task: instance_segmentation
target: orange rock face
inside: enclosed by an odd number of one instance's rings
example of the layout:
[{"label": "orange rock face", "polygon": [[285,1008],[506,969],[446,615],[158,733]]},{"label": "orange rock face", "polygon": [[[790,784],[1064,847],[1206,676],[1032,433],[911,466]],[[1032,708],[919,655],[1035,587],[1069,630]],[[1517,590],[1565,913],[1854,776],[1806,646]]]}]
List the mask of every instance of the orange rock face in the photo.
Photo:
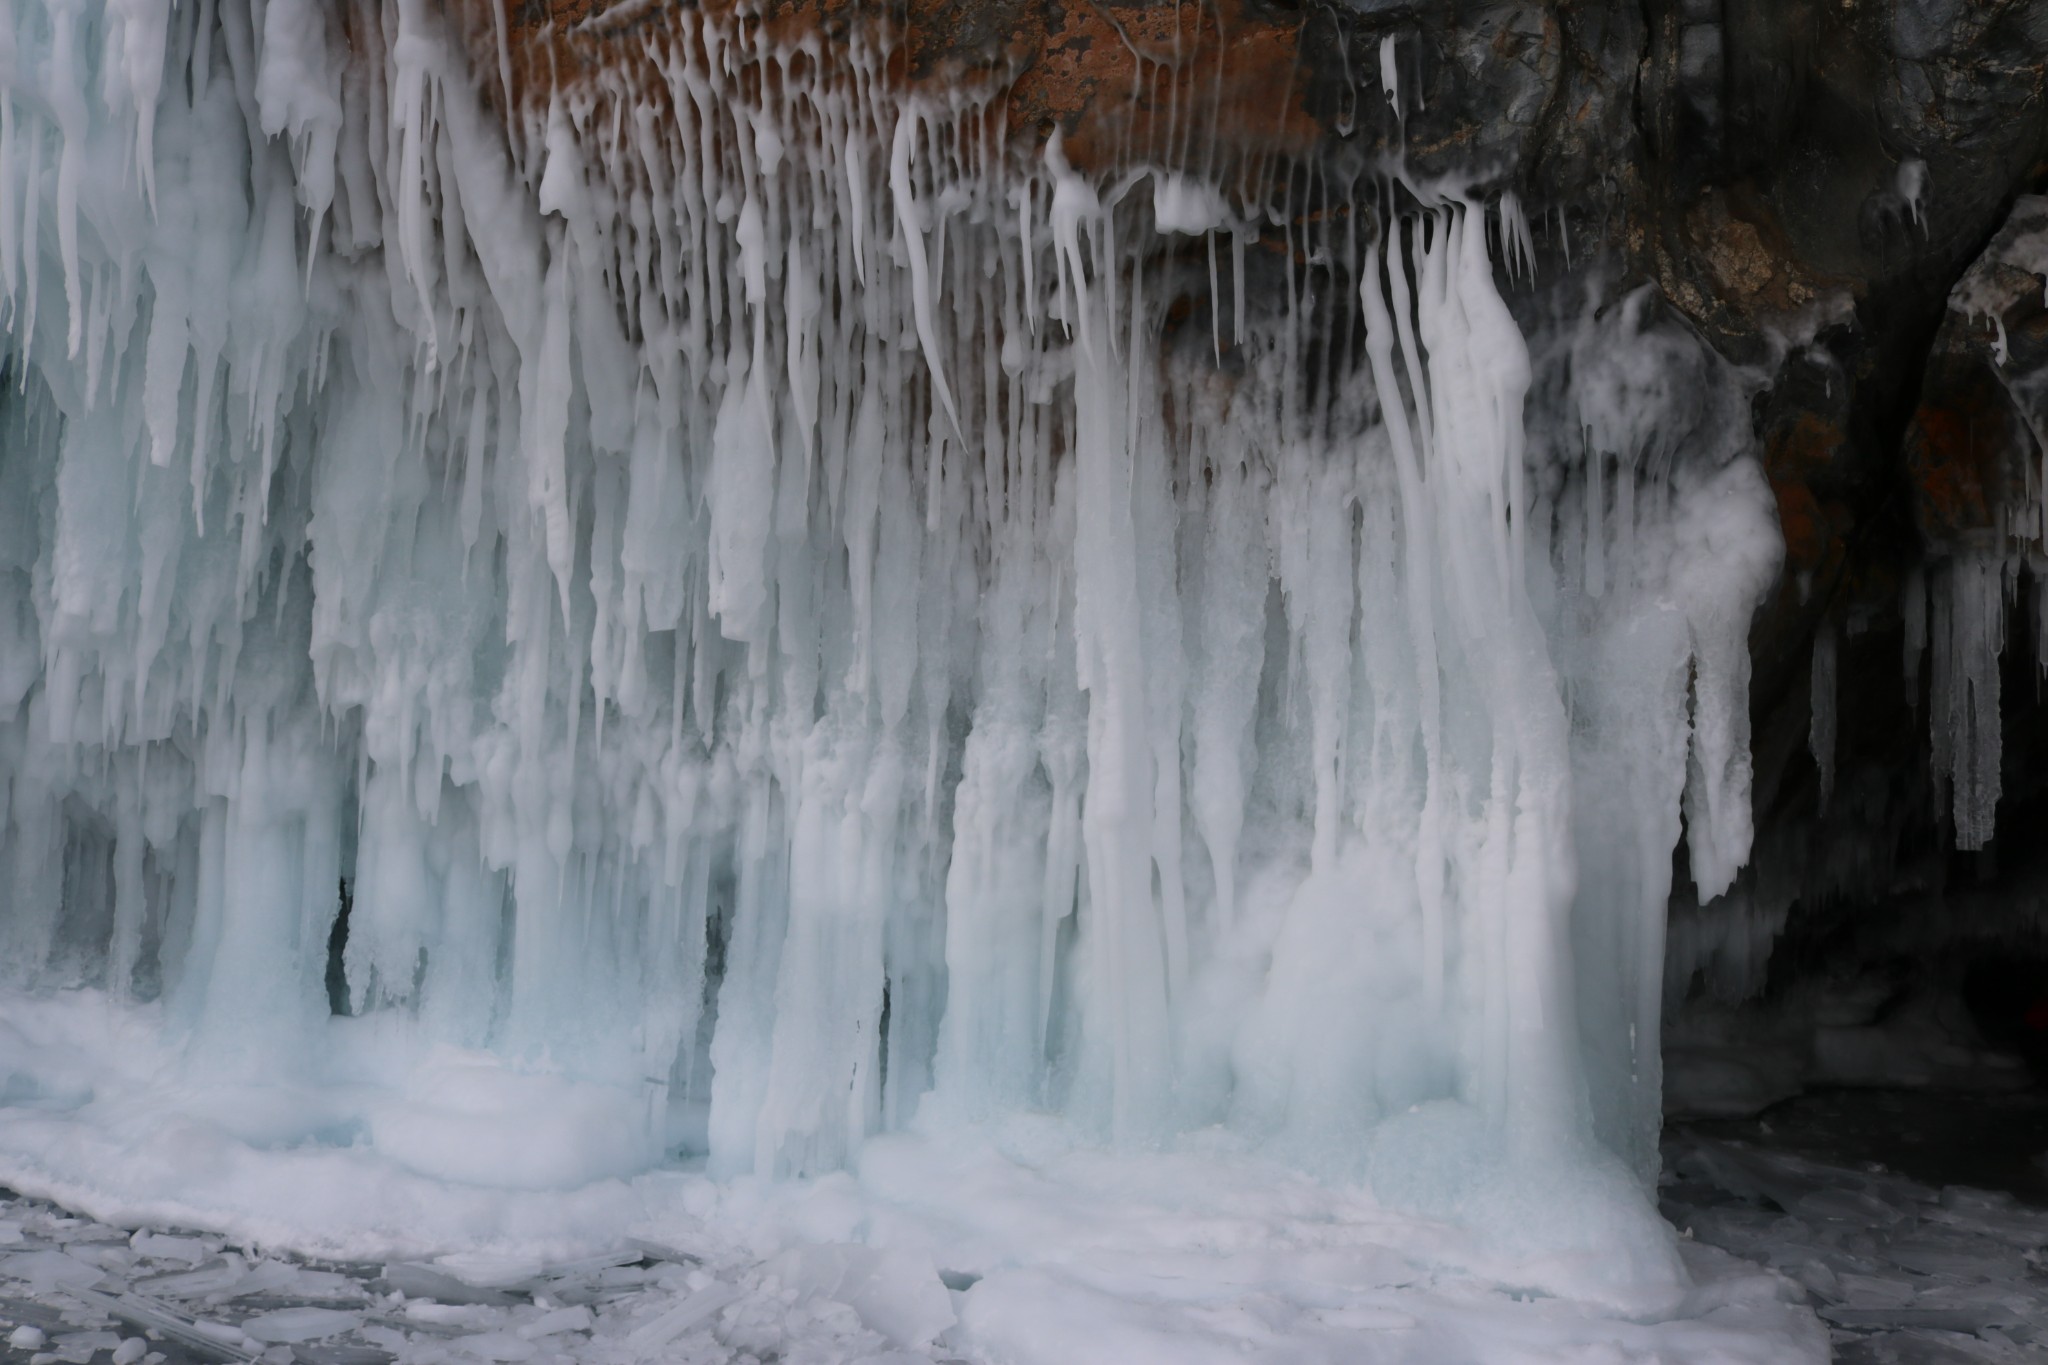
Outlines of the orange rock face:
[{"label": "orange rock face", "polygon": [[2012,452],[2001,398],[1987,374],[1965,376],[1917,410],[1905,440],[1905,462],[1915,497],[1914,508],[1920,531],[1934,545],[1948,544],[1974,531],[1990,531],[1996,528],[1996,513],[2008,493],[2004,468]]},{"label": "orange rock face", "polygon": [[1063,127],[1069,156],[1077,165],[1113,165],[1133,156],[1196,167],[1227,152],[1263,156],[1307,150],[1319,130],[1302,108],[1296,84],[1298,30],[1250,20],[1242,5],[1231,11],[1188,2],[1172,6],[1118,10],[1100,6],[1067,9],[1048,24],[1035,55],[1012,88],[1009,107],[1012,129]]},{"label": "orange rock face", "polygon": [[1846,436],[1839,426],[1815,413],[1802,412],[1785,428],[1767,432],[1764,444],[1765,470],[1778,500],[1781,525],[1786,542],[1788,571],[1798,575],[1835,567],[1843,552],[1843,541],[1855,518],[1849,509],[1832,500],[1824,501],[1812,489],[1834,462]]},{"label": "orange rock face", "polygon": [[[502,79],[482,81],[486,94],[522,105],[640,67],[674,35],[681,14],[706,15],[738,26],[759,25],[794,49],[806,46],[825,62],[860,35],[886,53],[882,78],[941,97],[978,84],[999,93],[1006,141],[1034,148],[1059,128],[1069,160],[1080,169],[1105,170],[1139,161],[1187,168],[1218,176],[1253,174],[1274,156],[1305,152],[1318,138],[1318,126],[1303,107],[1297,76],[1301,27],[1294,17],[1267,15],[1242,0],[1150,4],[1008,0],[913,0],[881,9],[844,0],[773,0],[743,7],[724,0],[686,7],[677,0],[461,0],[452,8],[480,72],[504,71]],[[636,93],[663,99],[659,81],[636,82]]]}]

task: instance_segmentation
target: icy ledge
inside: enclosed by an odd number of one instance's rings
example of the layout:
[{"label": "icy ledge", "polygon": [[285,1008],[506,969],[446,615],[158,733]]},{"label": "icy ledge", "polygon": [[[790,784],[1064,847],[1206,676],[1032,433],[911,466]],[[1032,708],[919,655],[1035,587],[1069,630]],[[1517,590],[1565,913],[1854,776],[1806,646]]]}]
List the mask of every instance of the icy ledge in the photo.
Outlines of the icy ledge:
[{"label": "icy ledge", "polygon": [[[1596,273],[1536,283],[1520,208],[1383,174],[1198,184],[1182,170],[1085,177],[1061,153],[1004,146],[993,88],[906,97],[873,44],[780,46],[763,26],[674,8],[648,27],[646,59],[562,93],[511,133],[488,117],[436,5],[329,6],[244,0],[181,8],[24,0],[0,19],[0,433],[0,937],[16,1076],[0,1128],[0,1172],[67,1199],[315,1244],[330,1234],[490,1239],[489,1208],[574,1240],[682,1177],[609,1183],[685,1151],[738,1191],[857,1163],[865,1178],[905,1143],[998,1145],[1021,1124],[1143,1180],[1248,1181],[1391,1211],[1399,1239],[1452,1236],[1466,1273],[1650,1316],[1686,1303],[1685,1268],[1653,1206],[1663,917],[1682,805],[1700,894],[1725,888],[1749,849],[1746,624],[1780,552],[1737,378],[1641,295],[1615,300]],[[82,985],[46,1008],[131,1041],[36,1040],[37,994]],[[954,1190],[969,1221],[1013,1197],[964,1176]],[[216,1137],[152,1146],[143,1121]]]}]

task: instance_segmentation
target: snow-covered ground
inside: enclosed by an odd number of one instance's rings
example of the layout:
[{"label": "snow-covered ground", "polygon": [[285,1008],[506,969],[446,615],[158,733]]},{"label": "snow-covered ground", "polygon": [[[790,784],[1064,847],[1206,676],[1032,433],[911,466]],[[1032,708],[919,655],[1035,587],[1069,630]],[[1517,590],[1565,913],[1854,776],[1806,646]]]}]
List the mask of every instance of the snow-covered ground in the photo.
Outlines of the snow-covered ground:
[{"label": "snow-covered ground", "polygon": [[[673,1239],[623,1238],[612,1252],[548,1263],[499,1254],[349,1263],[312,1261],[229,1237],[96,1221],[29,1197],[0,1198],[0,1306],[10,1358],[38,1365],[256,1359],[322,1365],[528,1360],[882,1362],[971,1360],[1712,1361],[1824,1360],[1828,1347],[1802,1298],[1830,1325],[1836,1362],[2033,1362],[2048,1343],[2048,1212],[1994,1192],[1925,1186],[1901,1176],[1679,1131],[1668,1140],[1665,1210],[1687,1233],[1686,1261],[1699,1280],[1691,1320],[1651,1326],[1599,1321],[1556,1301],[1516,1295],[1385,1259],[1376,1286],[1355,1282],[1371,1213],[1329,1196],[1320,1223],[1308,1216],[1196,1220],[1166,1208],[1159,1192],[1096,1190],[1095,1238],[1066,1233],[1067,1263],[989,1272],[940,1271],[925,1252],[798,1240],[802,1223],[821,1235],[863,1202],[845,1178],[792,1194],[771,1214],[765,1189],[719,1191],[687,1175],[666,1178],[709,1199],[701,1219],[669,1213],[660,1222]],[[1035,1218],[1009,1211],[1040,1228],[1077,1212],[1074,1188],[1055,1195],[1049,1174]],[[1291,1255],[1241,1240],[1259,1223],[1299,1235]],[[1069,1166],[1113,1174],[1115,1162],[1069,1156]]]},{"label": "snow-covered ground", "polygon": [[[2041,1127],[2039,1093],[1950,1095],[1891,1090],[1815,1094],[1755,1119],[1690,1122],[1667,1135],[1663,1203],[1694,1286],[1685,1304],[1653,1321],[1531,1286],[1496,1226],[1481,1234],[1381,1206],[1366,1188],[1317,1181],[1259,1157],[1222,1133],[1194,1134],[1164,1151],[1111,1151],[1050,1116],[873,1138],[852,1170],[806,1181],[714,1180],[689,1163],[566,1190],[505,1190],[426,1174],[333,1127],[274,1088],[199,1087],[167,1063],[145,1021],[84,993],[8,1006],[1,1049],[0,1181],[23,1193],[0,1201],[0,1310],[14,1360],[42,1365],[254,1360],[326,1365],[495,1361],[1080,1362],[1635,1362],[1794,1365],[1836,1361],[2035,1361],[2048,1341],[2048,1212],[1999,1193],[1923,1184],[1873,1164],[1879,1158],[1943,1180],[1982,1175],[2028,1191],[1986,1143],[1993,1122],[2023,1143]],[[362,1094],[359,1111],[421,1102]]]},{"label": "snow-covered ground", "polygon": [[[27,1354],[81,1362],[139,1350],[329,1365],[487,1360],[898,1362],[959,1359],[1012,1365],[1163,1362],[1638,1362],[1789,1365],[1826,1359],[1826,1334],[1794,1283],[1697,1240],[1677,1242],[1693,1286],[1684,1301],[1650,1314],[1601,1300],[1599,1285],[1628,1282],[1626,1261],[1531,1254],[1560,1229],[1532,1224],[1601,1205],[1560,1187],[1525,1191],[1522,1221],[1437,1219],[1387,1207],[1362,1185],[1314,1180],[1214,1129],[1160,1148],[1110,1149],[1055,1116],[1014,1115],[993,1125],[931,1124],[868,1140],[851,1170],[806,1180],[714,1179],[687,1162],[570,1188],[519,1190],[449,1179],[434,1168],[459,1164],[469,1130],[429,1097],[322,1085],[313,1098],[273,1085],[201,1084],[178,1067],[146,1015],[78,991],[35,1001],[9,996],[0,1012],[0,1182],[25,1195],[0,1212],[0,1293]],[[409,1166],[362,1135],[404,1121],[440,1135],[444,1160]],[[1640,1256],[1668,1256],[1671,1238],[1645,1216]],[[534,1115],[509,1131],[560,1142]]]},{"label": "snow-covered ground", "polygon": [[[1787,1303],[1783,1282],[1699,1243],[1686,1256],[1700,1280],[1694,1319],[1652,1326],[1600,1320],[1572,1307],[1406,1268],[1367,1288],[1329,1278],[1343,1251],[1198,1250],[1188,1245],[1186,1219],[1163,1218],[1155,1240],[1179,1243],[1184,1277],[1170,1276],[1163,1253],[1114,1256],[1103,1245],[1077,1265],[939,1278],[925,1256],[844,1245],[792,1245],[765,1259],[733,1246],[690,1252],[635,1238],[610,1253],[547,1266],[476,1258],[373,1264],[318,1263],[244,1246],[216,1235],[168,1235],[74,1217],[41,1200],[0,1201],[0,1313],[14,1333],[8,1343],[39,1365],[202,1359],[365,1365],[380,1361],[786,1361],[790,1362],[1061,1361],[1800,1361],[1826,1358],[1817,1327]],[[1242,1278],[1234,1293],[1222,1292],[1227,1266]],[[1343,1228],[1342,1210],[1333,1209],[1325,1234]]]},{"label": "snow-covered ground", "polygon": [[[1813,1321],[1786,1301],[1785,1282],[1696,1242],[1686,1258],[1700,1282],[1690,1319],[1650,1326],[1620,1322],[1414,1265],[1384,1246],[1386,1225],[1333,1197],[1319,1219],[1300,1211],[1196,1219],[1128,1196],[1109,1199],[1096,1235],[1066,1242],[1071,1261],[972,1273],[937,1270],[927,1254],[838,1243],[750,1245],[709,1237],[711,1225],[670,1218],[668,1230],[687,1232],[696,1250],[625,1238],[614,1252],[552,1264],[474,1255],[433,1262],[317,1263],[214,1235],[173,1235],[70,1216],[47,1202],[16,1197],[0,1203],[0,1313],[14,1331],[9,1343],[39,1364],[205,1358],[339,1365],[482,1360],[907,1362],[916,1361],[1739,1361],[1772,1362],[1825,1359]],[[823,1188],[798,1199],[812,1217],[853,1201],[848,1190]]]},{"label": "snow-covered ground", "polygon": [[[714,1180],[686,1164],[564,1192],[497,1190],[410,1173],[363,1143],[255,1139],[264,1104],[220,1091],[213,1114],[196,1112],[196,1093],[56,1093],[53,1060],[15,1046],[6,1056],[8,1107],[0,1110],[0,1177],[24,1193],[0,1199],[0,1336],[23,1365],[174,1365],[197,1360],[348,1365],[526,1360],[736,1362],[1373,1362],[1740,1363],[2037,1361],[2048,1346],[2048,1211],[1999,1192],[1919,1183],[1868,1158],[1961,1179],[1999,1128],[2023,1140],[2042,1126],[2039,1093],[1967,1096],[1890,1090],[1817,1094],[1752,1120],[1692,1122],[1668,1133],[1662,1198],[1695,1288],[1679,1311],[1653,1323],[1516,1285],[1473,1234],[1378,1206],[1366,1190],[1314,1182],[1212,1138],[1140,1155],[1103,1150],[1050,1118],[965,1135],[912,1133],[871,1140],[855,1170],[809,1181]],[[1984,1177],[2039,1189],[1988,1163]],[[59,1176],[82,1168],[100,1173],[96,1184]]]}]

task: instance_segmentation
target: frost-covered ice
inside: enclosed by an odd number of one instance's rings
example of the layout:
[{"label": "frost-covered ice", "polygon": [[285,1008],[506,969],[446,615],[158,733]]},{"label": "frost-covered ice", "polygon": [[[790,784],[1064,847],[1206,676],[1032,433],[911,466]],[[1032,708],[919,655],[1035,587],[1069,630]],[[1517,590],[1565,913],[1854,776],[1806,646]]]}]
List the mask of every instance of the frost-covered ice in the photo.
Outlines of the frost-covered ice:
[{"label": "frost-covered ice", "polygon": [[[1597,267],[1539,282],[1522,208],[1380,166],[1348,187],[1266,165],[1208,179],[1179,164],[1098,177],[998,136],[1001,87],[905,93],[872,34],[825,46],[674,6],[634,57],[500,120],[438,4],[331,8],[302,0],[180,6],[22,0],[0,20],[0,945],[14,988],[0,1007],[0,1177],[83,1208],[318,1250],[604,1255],[623,1227],[708,1199],[707,1227],[787,1226],[754,1261],[861,1301],[865,1262],[806,1259],[805,1238],[899,1252],[976,1247],[960,1330],[1022,1360],[1061,1312],[1097,1299],[1112,1342],[1224,1340],[1222,1318],[1291,1344],[1443,1324],[1429,1295],[1472,1296],[1470,1332],[1519,1321],[1500,1285],[1573,1304],[1533,1318],[1684,1355],[1685,1333],[1724,1329],[1654,1207],[1664,915],[1682,808],[1700,894],[1725,890],[1749,852],[1746,624],[1781,552],[1740,380],[1641,293],[1617,300]],[[1248,1208],[1249,1231],[1198,1207],[1145,1248],[1021,1231],[1132,1183],[1143,1226],[1182,1182]],[[1306,1223],[1447,1280],[1321,1264]],[[714,1318],[702,1299],[631,1329],[683,1340]],[[1330,1299],[1262,1308],[1263,1266]],[[330,1018],[329,945],[345,885],[351,901]],[[683,1152],[710,1176],[647,1172]],[[1598,1314],[1694,1320],[1639,1330]]]}]

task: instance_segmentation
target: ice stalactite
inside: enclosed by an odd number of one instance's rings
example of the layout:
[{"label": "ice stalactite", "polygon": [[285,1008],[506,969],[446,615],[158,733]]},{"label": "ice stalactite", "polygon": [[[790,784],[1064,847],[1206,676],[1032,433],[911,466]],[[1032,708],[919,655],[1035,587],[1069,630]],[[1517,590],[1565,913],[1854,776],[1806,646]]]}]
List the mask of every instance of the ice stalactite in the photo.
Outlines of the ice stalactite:
[{"label": "ice stalactite", "polygon": [[1967,850],[1981,849],[1990,841],[2001,788],[2000,657],[2004,651],[2009,590],[2007,565],[2000,554],[1973,554],[1950,561],[1935,578],[1929,635],[1932,658],[1930,698],[1933,769],[1950,802],[1956,847]]},{"label": "ice stalactite", "polygon": [[[1902,594],[1909,696],[1916,696],[1920,655],[1929,655],[1929,732],[1933,771],[1959,850],[1979,850],[1991,843],[2002,788],[2001,658],[2008,644],[2009,620],[2025,576],[2032,576],[2037,594],[2031,643],[2036,661],[2048,660],[2048,616],[2039,597],[2043,548],[2048,545],[2048,375],[2013,356],[2005,322],[2012,303],[2039,288],[2048,289],[2048,198],[2018,195],[2006,221],[1952,288],[1948,299],[1949,327],[1966,334],[1990,324],[1987,413],[1968,418],[1987,425],[1982,443],[1987,452],[1980,524],[1936,547],[1937,562],[1913,575]],[[1967,448],[1974,453],[1979,439],[1972,429]]]},{"label": "ice stalactite", "polygon": [[[0,25],[0,276],[9,380],[0,457],[0,921],[17,978],[156,997],[196,1067],[320,1077],[369,1048],[378,1076],[547,1073],[614,1126],[599,1158],[517,1178],[569,1181],[701,1146],[715,1172],[809,1173],[840,1166],[878,1128],[1049,1109],[1124,1143],[1222,1123],[1294,1160],[1457,1213],[1469,1173],[1654,1169],[1664,909],[1682,808],[1701,893],[1725,888],[1748,849],[1747,619],[1777,565],[1777,533],[1735,382],[1695,339],[1590,272],[1535,284],[1527,224],[1513,200],[1276,166],[1225,177],[1145,163],[1106,177],[1003,137],[998,84],[935,96],[896,84],[879,40],[794,38],[682,8],[663,12],[636,58],[502,122],[437,6],[219,2],[152,21],[133,6],[22,3]],[[412,1112],[369,1125],[380,1151],[431,1168],[435,1119]],[[326,1017],[326,951],[345,882],[347,1019]],[[1271,203],[1281,252],[1248,252]]]}]

